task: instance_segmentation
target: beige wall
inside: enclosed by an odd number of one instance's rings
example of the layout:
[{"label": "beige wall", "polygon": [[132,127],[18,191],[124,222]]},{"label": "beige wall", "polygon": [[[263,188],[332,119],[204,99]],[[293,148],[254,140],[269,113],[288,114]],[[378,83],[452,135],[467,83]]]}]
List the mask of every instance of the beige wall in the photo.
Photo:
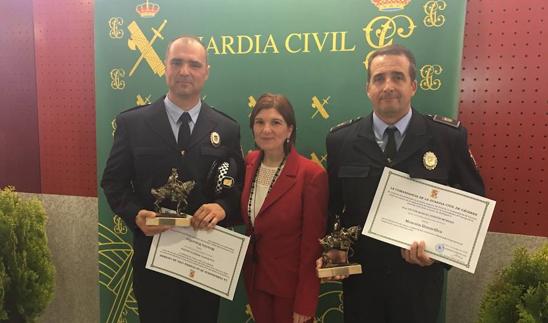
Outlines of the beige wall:
[{"label": "beige wall", "polygon": [[40,323],[57,323],[61,322],[80,323],[99,323],[98,255],[98,217],[97,198],[39,194],[20,194],[26,197],[35,196],[43,201],[48,217],[47,232],[49,245],[51,249],[56,270],[56,287],[53,301],[39,320]]},{"label": "beige wall", "polygon": [[475,273],[473,274],[454,268],[449,271],[448,280],[448,287],[446,310],[446,323],[454,323],[477,322],[477,316],[483,293],[495,274],[511,262],[514,249],[521,246],[531,249],[537,248],[542,244],[547,242],[548,238],[512,234],[496,233],[488,233],[480,257]]}]

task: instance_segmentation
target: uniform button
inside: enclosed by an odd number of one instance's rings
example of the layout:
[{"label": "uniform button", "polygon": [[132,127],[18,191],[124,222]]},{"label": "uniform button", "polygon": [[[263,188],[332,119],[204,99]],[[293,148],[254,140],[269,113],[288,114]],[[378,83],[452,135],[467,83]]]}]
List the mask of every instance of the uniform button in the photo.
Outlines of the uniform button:
[{"label": "uniform button", "polygon": [[181,156],[184,156],[185,154],[185,150],[181,150],[180,154],[181,152]]}]

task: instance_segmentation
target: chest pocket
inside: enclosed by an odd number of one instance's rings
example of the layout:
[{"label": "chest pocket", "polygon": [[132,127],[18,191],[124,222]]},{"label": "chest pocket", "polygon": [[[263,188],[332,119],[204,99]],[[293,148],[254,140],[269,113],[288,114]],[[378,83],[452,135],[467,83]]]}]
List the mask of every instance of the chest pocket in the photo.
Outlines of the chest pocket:
[{"label": "chest pocket", "polygon": [[364,223],[368,208],[377,186],[380,175],[380,169],[366,165],[346,165],[340,167],[338,171],[338,179],[339,187],[347,215],[346,224],[351,224]]},{"label": "chest pocket", "polygon": [[206,146],[202,146],[201,149],[201,154],[203,157],[210,158],[213,160],[222,159],[226,159],[228,156],[228,150],[227,148],[223,146],[215,148],[214,147]]},{"label": "chest pocket", "polygon": [[216,147],[212,147],[208,145],[200,146],[200,158],[198,162],[193,164],[193,166],[200,170],[195,173],[199,175],[201,180],[205,179],[206,176],[210,173],[211,167],[221,161],[227,160],[228,156],[228,148],[224,146]]},{"label": "chest pocket", "polygon": [[369,176],[370,168],[369,166],[355,166],[349,165],[347,166],[341,166],[338,172],[338,177],[342,179],[355,178],[364,178]]},{"label": "chest pocket", "polygon": [[427,169],[422,162],[422,159],[417,158],[417,162],[411,165],[408,172],[411,178],[415,178],[424,179],[447,185],[449,177],[447,164],[440,160],[435,168],[431,170]]}]

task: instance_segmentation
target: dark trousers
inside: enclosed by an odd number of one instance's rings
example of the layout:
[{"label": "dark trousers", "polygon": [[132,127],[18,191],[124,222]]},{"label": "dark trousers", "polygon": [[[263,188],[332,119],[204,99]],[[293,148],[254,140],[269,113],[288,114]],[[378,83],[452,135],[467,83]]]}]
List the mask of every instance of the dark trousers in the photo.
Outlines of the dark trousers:
[{"label": "dark trousers", "polygon": [[219,296],[171,277],[145,268],[145,267],[152,238],[139,235],[134,237],[133,276],[133,289],[138,305],[140,322],[145,323],[217,323],[219,308]]},{"label": "dark trousers", "polygon": [[134,267],[133,278],[133,288],[138,304],[140,322],[145,323],[181,323],[185,322],[194,323],[217,323],[219,307],[219,297],[216,295],[181,281],[159,273],[146,269],[142,266],[141,268]]},{"label": "dark trousers", "polygon": [[429,267],[424,267],[407,265],[396,270],[386,271],[369,271],[365,270],[363,274],[351,276],[343,281],[343,293],[344,319],[345,323],[436,323],[439,313],[444,279],[443,266],[437,263]]}]

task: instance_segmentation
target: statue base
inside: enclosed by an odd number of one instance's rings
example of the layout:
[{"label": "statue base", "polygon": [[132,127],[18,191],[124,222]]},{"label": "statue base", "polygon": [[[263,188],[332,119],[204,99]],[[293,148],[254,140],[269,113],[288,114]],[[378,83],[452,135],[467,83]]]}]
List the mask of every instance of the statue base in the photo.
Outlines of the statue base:
[{"label": "statue base", "polygon": [[159,213],[158,213],[157,217],[153,218],[146,218],[146,225],[153,226],[165,225],[172,226],[182,227],[186,227],[190,226],[191,216],[183,213],[179,215],[174,211],[170,209],[165,208],[161,208]]},{"label": "statue base", "polygon": [[333,265],[332,267],[328,267],[317,269],[317,274],[318,278],[324,278],[338,276],[346,276],[356,274],[362,274],[362,268],[360,264],[349,264],[347,265]]},{"label": "statue base", "polygon": [[190,226],[190,218],[174,217],[167,217],[159,216],[155,218],[147,218],[146,221],[146,225],[153,226],[165,225],[182,227],[186,227]]}]

